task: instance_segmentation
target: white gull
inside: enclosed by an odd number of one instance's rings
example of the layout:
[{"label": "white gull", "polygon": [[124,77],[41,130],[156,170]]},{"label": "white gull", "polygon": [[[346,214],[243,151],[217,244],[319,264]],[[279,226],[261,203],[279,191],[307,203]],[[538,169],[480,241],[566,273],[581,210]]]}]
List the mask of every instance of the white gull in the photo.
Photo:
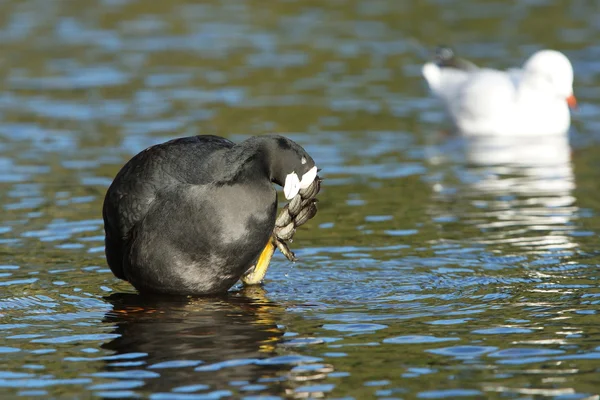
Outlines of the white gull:
[{"label": "white gull", "polygon": [[478,68],[473,64],[455,57],[449,48],[440,48],[436,62],[427,62],[423,67],[422,72],[433,94],[441,100],[458,132],[468,136],[496,135],[513,136],[561,135],[568,133],[571,118],[569,108],[577,106],[573,91],[573,70],[570,62],[564,54],[553,50],[542,50],[535,53],[524,63],[523,67],[504,71],[486,68]]}]

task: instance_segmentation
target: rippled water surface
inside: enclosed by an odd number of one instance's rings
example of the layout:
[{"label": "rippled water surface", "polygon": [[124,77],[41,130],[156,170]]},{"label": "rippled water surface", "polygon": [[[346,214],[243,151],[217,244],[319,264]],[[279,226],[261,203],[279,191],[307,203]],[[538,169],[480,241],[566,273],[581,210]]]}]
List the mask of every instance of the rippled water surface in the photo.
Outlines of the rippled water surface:
[{"label": "rippled water surface", "polygon": [[[0,397],[203,399],[232,398],[442,398],[595,399],[600,390],[599,245],[600,181],[600,11],[594,2],[548,0],[519,2],[408,0],[265,1],[6,0],[0,4]],[[263,288],[240,289],[217,299],[145,299],[111,274],[104,259],[101,205],[107,186],[126,159],[149,145],[174,137],[204,133],[223,135],[235,141],[267,132],[280,132],[299,142],[313,155],[326,177],[318,216],[297,233],[293,246],[301,260],[293,265],[277,254]],[[465,142],[447,135],[448,127],[437,103],[428,95],[419,70],[431,47],[441,42],[454,45],[458,52],[480,63],[498,67],[514,66],[539,47],[562,49],[573,61],[580,107],[574,115],[569,139]]]}]

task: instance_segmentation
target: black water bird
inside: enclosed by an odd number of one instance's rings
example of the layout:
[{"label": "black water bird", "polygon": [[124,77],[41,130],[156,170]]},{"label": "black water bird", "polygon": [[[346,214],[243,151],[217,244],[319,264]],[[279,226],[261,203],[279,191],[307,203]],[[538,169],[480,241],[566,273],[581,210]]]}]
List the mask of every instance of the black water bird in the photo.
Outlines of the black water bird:
[{"label": "black water bird", "polygon": [[281,136],[271,135],[252,137],[238,144],[217,136],[203,135],[177,139],[153,146],[139,153],[123,166],[108,189],[103,206],[106,257],[111,270],[118,278],[128,281],[141,292],[181,295],[203,295],[225,292],[256,264],[262,251],[268,249],[275,224],[277,205],[277,195],[272,183],[283,186],[285,197],[290,200],[315,180],[317,173],[315,162],[303,148],[291,140]]}]

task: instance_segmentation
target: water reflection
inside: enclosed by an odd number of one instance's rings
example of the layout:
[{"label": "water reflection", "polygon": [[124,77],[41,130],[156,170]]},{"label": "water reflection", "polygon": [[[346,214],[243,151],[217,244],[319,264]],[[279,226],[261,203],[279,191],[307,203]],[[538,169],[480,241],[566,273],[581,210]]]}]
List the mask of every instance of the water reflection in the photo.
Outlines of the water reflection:
[{"label": "water reflection", "polygon": [[[334,2],[256,2],[103,0],[81,1],[7,0],[1,3],[0,37],[3,41],[0,138],[0,354],[0,397],[72,398],[137,396],[174,399],[176,395],[214,398],[266,394],[288,397],[375,398],[543,397],[582,398],[597,393],[600,294],[598,288],[598,159],[600,128],[598,90],[600,38],[598,6],[590,2],[530,1],[508,6],[480,0],[454,1],[341,0]],[[107,187],[122,163],[147,146],[173,137],[203,133],[219,134],[235,141],[266,132],[280,132],[301,144],[321,163],[327,178],[316,221],[298,234],[293,246],[302,261],[294,265],[277,258],[266,281],[267,299],[242,292],[225,298],[176,302],[106,294],[133,289],[116,280],[104,262],[101,204]],[[571,160],[568,142],[503,143],[498,141],[425,145],[423,133],[447,126],[420,75],[422,63],[411,38],[430,49],[443,39],[475,63],[507,68],[542,46],[565,50],[574,63],[580,108],[573,120],[577,156]]]},{"label": "water reflection", "polygon": [[574,230],[573,221],[577,215],[574,193],[575,181],[571,158],[571,149],[568,136],[527,138],[491,136],[465,139],[460,139],[459,156],[464,160],[456,171],[460,183],[451,190],[452,184],[445,186],[448,182],[436,183],[438,198],[445,201],[460,199],[461,211],[469,210],[463,218],[466,224],[475,226],[484,236],[478,239],[479,243],[496,245],[505,244],[521,247],[526,250],[569,249],[577,246],[570,232]]},{"label": "water reflection", "polygon": [[[142,390],[146,392],[202,392],[220,390],[229,390],[237,386],[243,388],[253,384],[260,393],[266,387],[257,382],[277,381],[277,373],[287,365],[264,361],[276,355],[276,346],[282,339],[285,330],[278,324],[284,309],[266,299],[264,290],[260,288],[251,288],[226,296],[214,298],[188,299],[145,297],[135,294],[114,294],[106,298],[113,306],[113,310],[107,313],[102,322],[115,325],[114,333],[120,336],[103,345],[104,349],[115,351],[115,355],[108,358],[104,370],[95,376],[106,378],[121,378],[116,382],[104,384],[96,388],[104,391],[120,390],[141,380],[145,382]],[[270,384],[269,391],[278,390],[277,385]]]},{"label": "water reflection", "polygon": [[493,216],[494,221],[478,224],[482,230],[504,229],[490,236],[488,243],[507,243],[532,249],[567,249],[577,246],[568,233],[574,229],[571,223],[576,214],[575,198],[573,194],[575,183],[571,160],[571,149],[566,135],[557,137],[541,137],[533,139],[516,138],[512,137],[502,138],[495,137],[467,142],[466,160],[474,165],[488,167],[485,178],[473,184],[474,196],[482,195],[495,196],[488,203],[488,215]]}]

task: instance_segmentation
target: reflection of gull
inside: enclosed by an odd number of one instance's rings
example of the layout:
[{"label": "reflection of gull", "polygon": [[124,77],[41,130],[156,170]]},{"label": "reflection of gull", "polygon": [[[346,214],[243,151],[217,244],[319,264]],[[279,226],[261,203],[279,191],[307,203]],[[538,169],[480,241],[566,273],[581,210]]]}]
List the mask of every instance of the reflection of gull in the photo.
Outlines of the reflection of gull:
[{"label": "reflection of gull", "polygon": [[576,211],[575,200],[572,194],[575,183],[570,157],[571,152],[567,136],[548,136],[533,138],[497,137],[499,136],[463,138],[464,156],[469,168],[459,170],[459,178],[466,184],[457,192],[443,190],[443,184],[436,187],[442,196],[452,196],[457,202],[457,217],[468,225],[475,226],[483,233],[477,242],[487,244],[510,244],[537,250],[576,247],[575,243],[569,233],[573,229],[571,222]]},{"label": "reflection of gull", "polygon": [[567,195],[574,187],[574,183],[569,142],[567,136],[550,136],[539,138],[491,137],[483,137],[473,138],[466,142],[466,156],[468,161],[475,165],[492,167],[495,172],[501,175],[513,174],[516,176],[501,179],[495,174],[489,179],[480,182],[476,185],[479,190],[490,192],[505,191],[515,194],[531,195],[546,194],[554,197]]},{"label": "reflection of gull", "polygon": [[[493,221],[486,221],[478,224],[479,228],[493,230],[487,238],[489,243],[511,243],[521,246],[531,246],[537,249],[550,248],[568,248],[576,246],[569,235],[564,234],[570,229],[569,224],[575,210],[574,204],[575,200],[571,193],[574,188],[574,178],[571,163],[571,150],[566,136],[549,136],[533,139],[506,137],[480,137],[466,142],[466,157],[470,163],[483,167],[491,173],[472,185],[475,194],[494,195],[493,200],[489,200],[486,215],[495,217]],[[503,229],[494,233],[494,227]]]}]

